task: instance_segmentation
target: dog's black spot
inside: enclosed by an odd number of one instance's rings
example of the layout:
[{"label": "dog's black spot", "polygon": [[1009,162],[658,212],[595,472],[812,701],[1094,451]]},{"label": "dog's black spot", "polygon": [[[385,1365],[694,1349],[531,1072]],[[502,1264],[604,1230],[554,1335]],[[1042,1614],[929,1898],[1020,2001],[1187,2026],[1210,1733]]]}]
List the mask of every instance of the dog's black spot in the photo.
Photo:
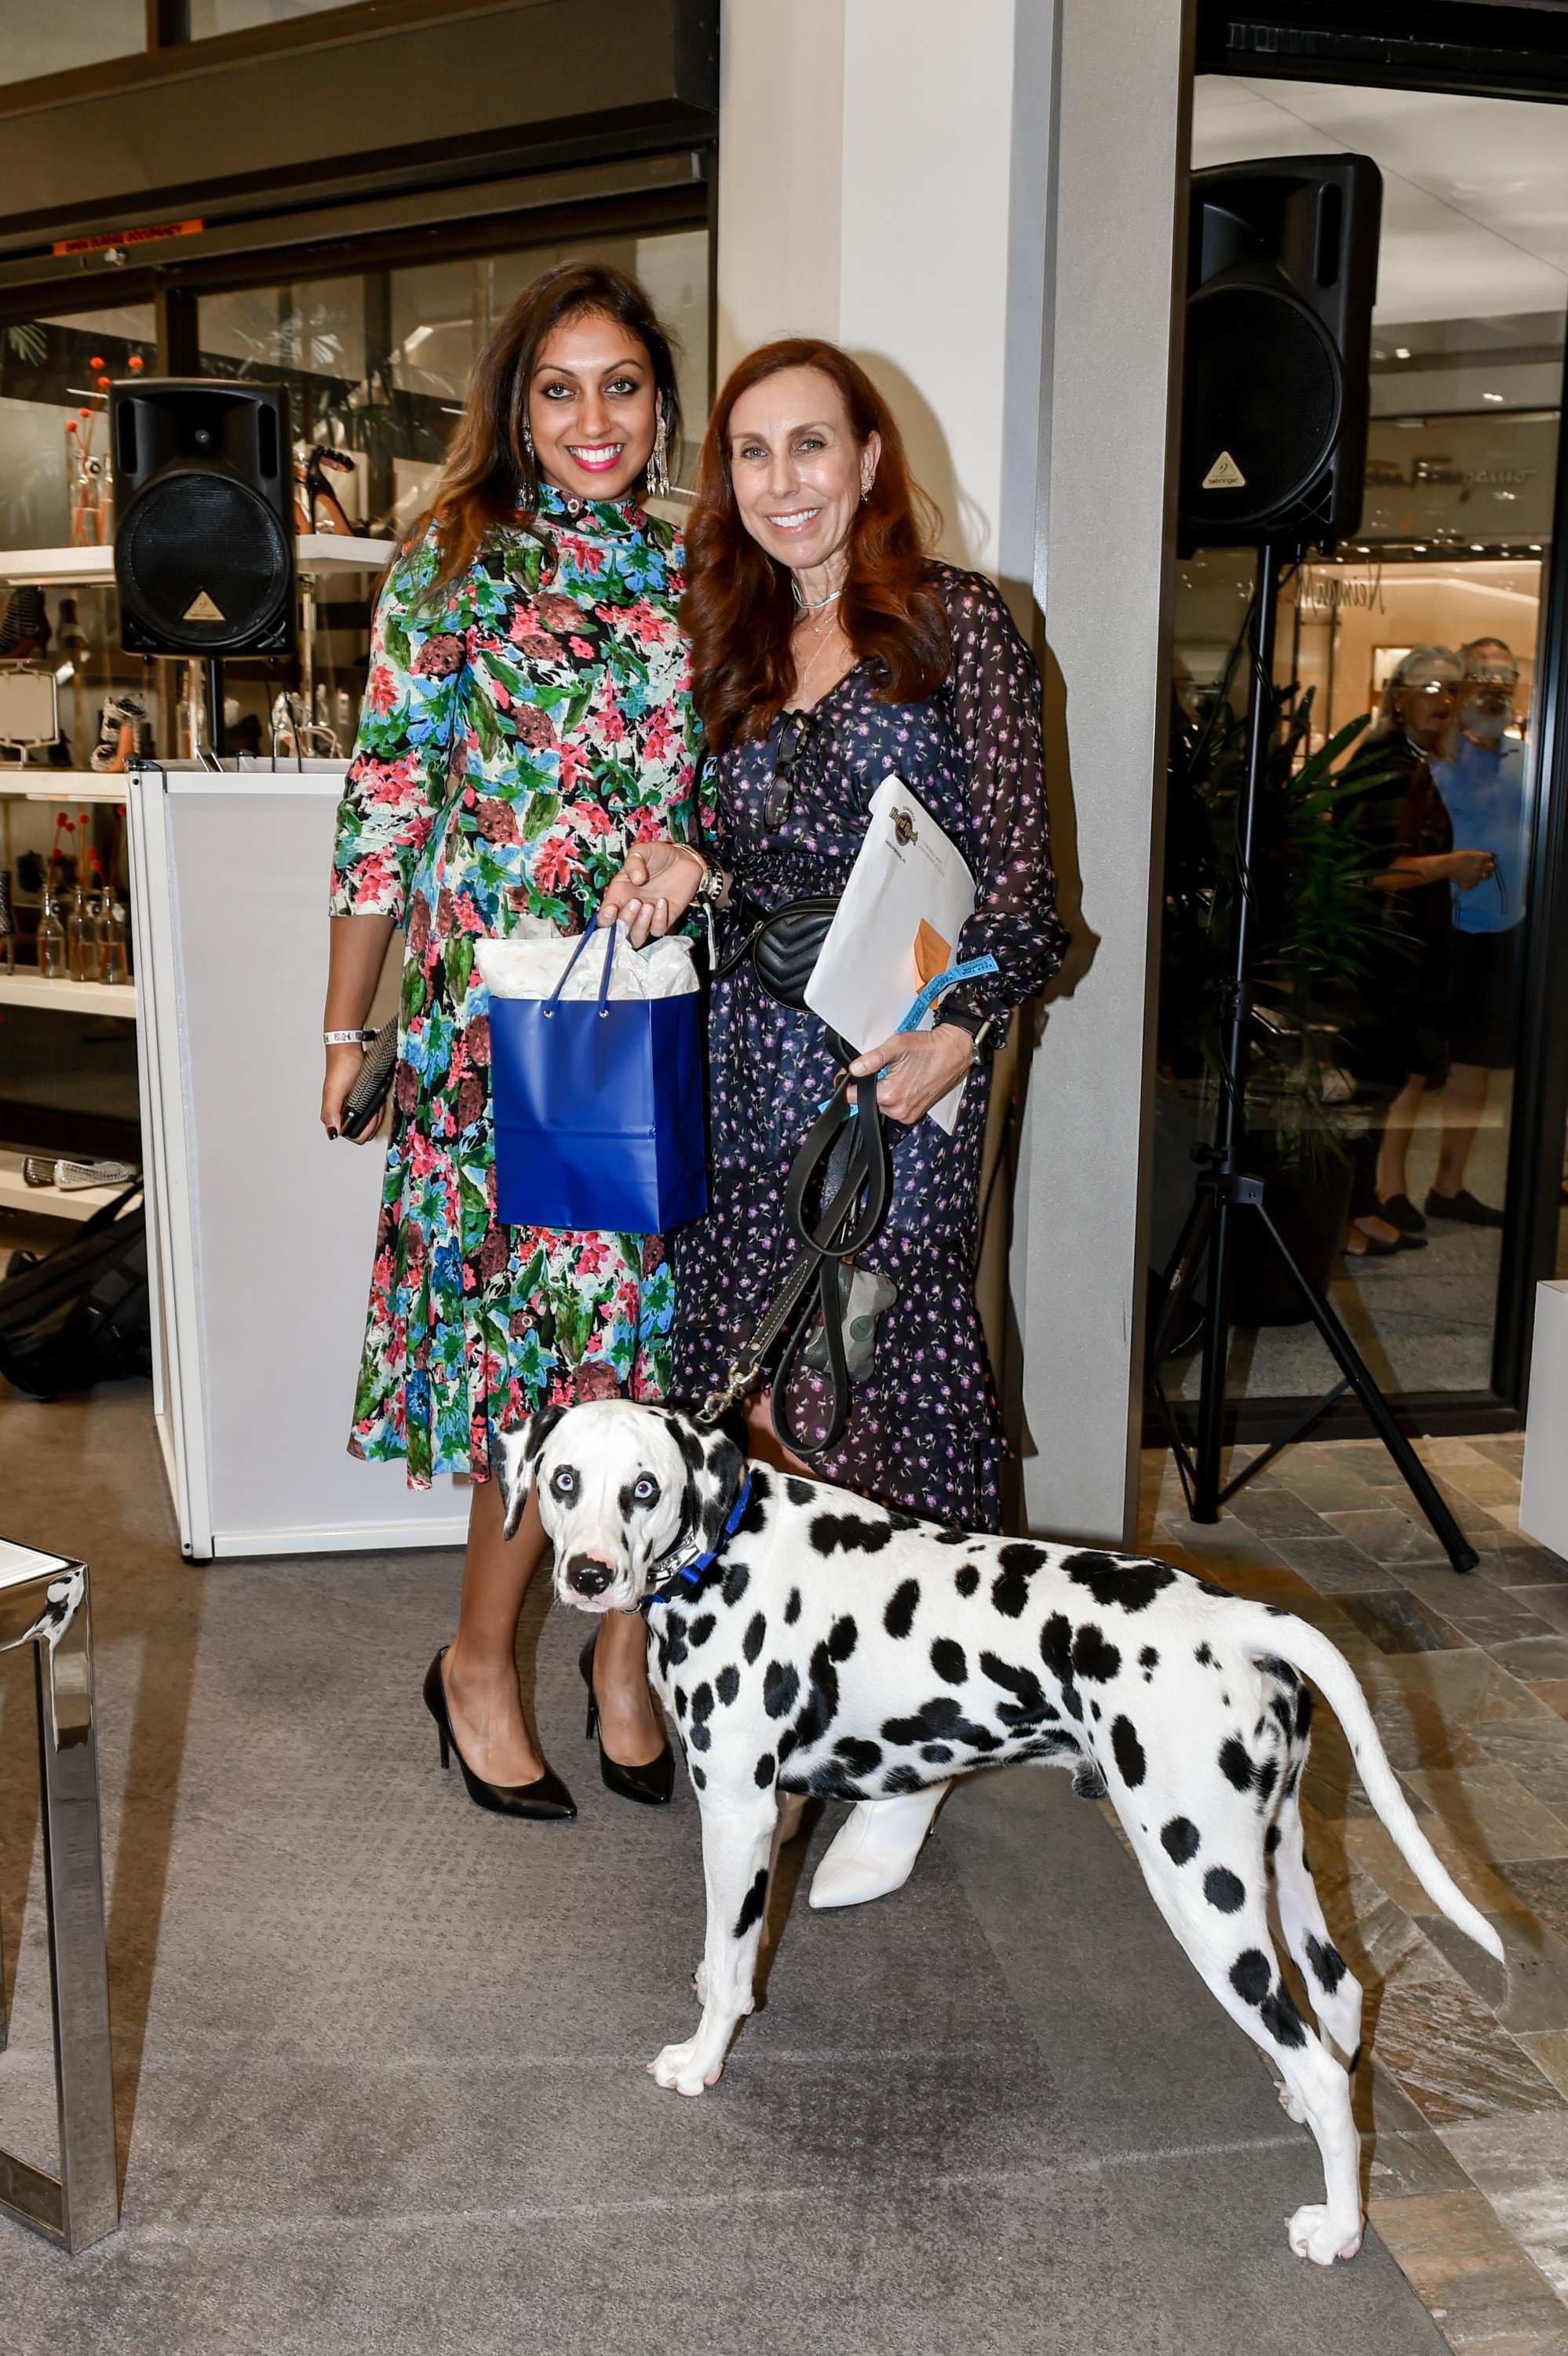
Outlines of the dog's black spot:
[{"label": "dog's black spot", "polygon": [[1262,1952],[1255,1948],[1251,1948],[1239,1954],[1232,1965],[1229,1976],[1232,1987],[1245,2003],[1261,2007],[1270,1988],[1273,1974],[1269,1959]]},{"label": "dog's black spot", "polygon": [[959,1594],[966,1599],[974,1593],[979,1584],[980,1575],[978,1568],[972,1564],[966,1564],[955,1575],[955,1587]]},{"label": "dog's black spot", "polygon": [[798,1743],[804,1748],[815,1742],[830,1727],[838,1706],[838,1680],[827,1643],[820,1643],[813,1648],[810,1667],[810,1685],[807,1699],[794,1724]]},{"label": "dog's black spot", "polygon": [[704,1719],[711,1716],[714,1706],[714,1696],[712,1687],[704,1680],[693,1691],[691,1707],[693,1722]]},{"label": "dog's black spot", "polygon": [[828,1640],[829,1654],[834,1662],[842,1663],[847,1660],[855,1650],[858,1640],[858,1630],[854,1617],[846,1614],[834,1620]]},{"label": "dog's black spot", "polygon": [[1080,1678],[1097,1682],[1109,1682],[1116,1677],[1121,1669],[1121,1653],[1115,1645],[1108,1642],[1097,1623],[1086,1622],[1079,1630],[1073,1644],[1072,1657],[1074,1670]]},{"label": "dog's black spot", "polygon": [[758,1611],[751,1619],[744,1634],[742,1646],[744,1656],[748,1665],[754,1665],[758,1657],[765,1640],[767,1624],[765,1615]]},{"label": "dog's black spot", "polygon": [[937,1674],[947,1683],[961,1685],[967,1681],[968,1674],[966,1656],[961,1646],[950,1638],[938,1638],[933,1642],[930,1651],[931,1664]]},{"label": "dog's black spot", "polygon": [[1300,1682],[1298,1674],[1292,1664],[1278,1656],[1262,1656],[1257,1664],[1262,1669],[1294,1691]]},{"label": "dog's black spot", "polygon": [[924,1526],[919,1518],[908,1513],[894,1509],[888,1509],[888,1518],[891,1527],[897,1532],[902,1533],[920,1528]]},{"label": "dog's black spot", "polygon": [[1014,1665],[987,1650],[979,1655],[979,1668],[988,1679],[1014,1694],[1015,1701],[999,1705],[997,1714],[1004,1723],[1017,1728],[1037,1719],[1058,1715],[1046,1699],[1041,1685],[1030,1671]]},{"label": "dog's black spot", "polygon": [[749,1569],[744,1562],[736,1561],[726,1567],[723,1581],[722,1591],[725,1603],[733,1609],[742,1600],[749,1584]]},{"label": "dog's black spot", "polygon": [[907,1795],[927,1789],[926,1782],[913,1766],[900,1765],[891,1769],[884,1780],[883,1790],[886,1796]]},{"label": "dog's black spot", "polygon": [[818,1515],[810,1526],[811,1544],[824,1558],[839,1550],[875,1553],[888,1545],[894,1533],[890,1519],[874,1520],[848,1513]]},{"label": "dog's black spot", "polygon": [[704,1612],[687,1625],[687,1641],[691,1647],[697,1648],[704,1644],[712,1634],[716,1624],[715,1615],[710,1612]]},{"label": "dog's black spot", "polygon": [[1150,1672],[1158,1665],[1159,1656],[1157,1650],[1152,1645],[1144,1645],[1139,1655],[1139,1664],[1146,1672]]},{"label": "dog's black spot", "polygon": [[1298,1740],[1304,1740],[1310,1731],[1314,1704],[1313,1696],[1309,1687],[1304,1682],[1296,1697],[1296,1705],[1294,1731]]},{"label": "dog's black spot", "polygon": [[908,1636],[919,1601],[920,1591],[918,1581],[908,1580],[898,1585],[886,1608],[883,1622],[886,1633],[897,1640]]},{"label": "dog's black spot", "polygon": [[1102,1713],[1099,1702],[1091,1699],[1089,1705],[1090,1717],[1097,1725],[1101,1720]]},{"label": "dog's black spot", "polygon": [[[1272,1697],[1269,1707],[1271,1713],[1287,1740],[1292,1736],[1294,1726],[1294,1705],[1289,1697],[1277,1693]],[[1262,1721],[1259,1720],[1260,1730]]]},{"label": "dog's black spot", "polygon": [[1000,1739],[986,1727],[965,1719],[961,1703],[952,1696],[943,1695],[927,1700],[915,1717],[887,1719],[880,1729],[885,1740],[896,1745],[913,1747],[929,1740],[944,1740],[989,1752],[1001,1747]]},{"label": "dog's black spot", "polygon": [[778,1758],[780,1768],[797,1746],[798,1739],[792,1728],[787,1728],[780,1734],[778,1744]]},{"label": "dog's black spot", "polygon": [[1262,2022],[1278,2044],[1286,2048],[1300,2048],[1305,2045],[1307,2033],[1301,2016],[1287,1990],[1282,1986],[1264,1998],[1261,2007]]},{"label": "dog's black spot", "polygon": [[1040,1547],[1015,1541],[1002,1547],[997,1558],[1001,1569],[992,1587],[992,1605],[1001,1615],[1011,1618],[1020,1618],[1028,1602],[1028,1576],[1046,1563],[1047,1557]]},{"label": "dog's black spot", "polygon": [[690,1425],[680,1422],[672,1422],[672,1428],[679,1449],[685,1462],[693,1472],[703,1468],[706,1461],[706,1451],[703,1440]]},{"label": "dog's black spot", "polygon": [[769,1870],[765,1867],[759,1869],[741,1905],[734,1929],[734,1937],[739,1941],[762,1917],[766,1907]]},{"label": "dog's black spot", "polygon": [[806,1777],[802,1788],[812,1795],[827,1799],[855,1801],[864,1796],[863,1781],[839,1763],[831,1760],[815,1766]]},{"label": "dog's black spot", "polygon": [[941,1763],[950,1761],[953,1755],[951,1748],[944,1743],[934,1742],[921,1746],[920,1756],[924,1761],[933,1763]]},{"label": "dog's black spot", "polygon": [[1243,1793],[1251,1790],[1253,1776],[1252,1762],[1239,1736],[1230,1736],[1222,1743],[1219,1755],[1219,1764],[1222,1772],[1234,1788]]},{"label": "dog's black spot", "polygon": [[750,1470],[750,1491],[745,1511],[736,1525],[736,1534],[757,1535],[765,1529],[767,1523],[766,1506],[772,1494],[772,1480],[768,1472],[758,1465]]},{"label": "dog's black spot", "polygon": [[1199,1578],[1193,1581],[1202,1592],[1213,1596],[1234,1601],[1230,1590],[1211,1581]]},{"label": "dog's black spot", "polygon": [[773,1753],[768,1752],[760,1756],[754,1770],[754,1780],[758,1788],[767,1789],[773,1783],[776,1773],[776,1762]]},{"label": "dog's black spot", "polygon": [[1321,1942],[1309,1932],[1305,1940],[1306,1954],[1315,1976],[1326,1993],[1332,1995],[1345,1976],[1347,1965],[1332,1942]]},{"label": "dog's black spot", "polygon": [[686,1690],[678,1685],[675,1689],[674,1700],[675,1713],[678,1720],[684,1719],[687,1710],[688,1701]]},{"label": "dog's black spot", "polygon": [[693,1746],[701,1751],[706,1751],[712,1745],[712,1730],[707,1722],[694,1720],[689,1729],[688,1739]]},{"label": "dog's black spot", "polygon": [[1124,1715],[1119,1715],[1113,1721],[1111,1731],[1112,1751],[1122,1780],[1130,1788],[1136,1788],[1144,1782],[1146,1772],[1146,1761],[1143,1748],[1133,1724]]},{"label": "dog's black spot", "polygon": [[1083,1710],[1073,1676],[1071,1623],[1062,1613],[1053,1613],[1047,1621],[1040,1633],[1040,1648],[1044,1663],[1058,1683],[1063,1706],[1072,1717],[1081,1721]]},{"label": "dog's black spot", "polygon": [[1172,1860],[1178,1865],[1185,1865],[1196,1855],[1200,1845],[1200,1837],[1197,1826],[1190,1819],[1179,1815],[1169,1819],[1162,1828],[1160,1837],[1162,1845]]},{"label": "dog's black spot", "polygon": [[1300,1762],[1295,1762],[1291,1764],[1286,1772],[1282,1789],[1282,1796],[1287,1800],[1294,1795],[1299,1779],[1300,1772]]},{"label": "dog's black spot", "polygon": [[689,1772],[695,1787],[700,1790],[705,1789],[705,1773],[702,1767],[694,1762],[688,1762]]},{"label": "dog's black spot", "polygon": [[860,1775],[868,1775],[880,1765],[884,1755],[880,1744],[851,1736],[838,1740],[834,1746],[834,1755],[843,1760],[853,1772]]},{"label": "dog's black spot", "polygon": [[765,1673],[763,1693],[765,1709],[770,1718],[780,1719],[792,1708],[800,1690],[800,1676],[792,1664],[769,1662]]},{"label": "dog's black spot", "polygon": [[801,1599],[799,1588],[792,1589],[784,1613],[785,1624],[791,1625],[798,1621],[801,1608]]},{"label": "dog's black spot", "polygon": [[818,1493],[815,1484],[796,1475],[786,1475],[783,1483],[785,1494],[789,1502],[798,1506],[808,1506],[815,1502]]},{"label": "dog's black spot", "polygon": [[689,1651],[684,1625],[672,1615],[669,1624],[668,1651],[668,1665],[678,1667],[683,1664],[689,1656]]},{"label": "dog's black spot", "polygon": [[1209,1868],[1204,1879],[1204,1891],[1208,1901],[1219,1911],[1228,1914],[1239,1912],[1245,1899],[1244,1886],[1232,1871],[1221,1866]]},{"label": "dog's black spot", "polygon": [[739,1688],[739,1674],[734,1665],[725,1666],[715,1678],[715,1688],[719,1701],[726,1707],[733,1704],[736,1697]]},{"label": "dog's black spot", "polygon": [[1101,1607],[1117,1606],[1130,1614],[1146,1609],[1162,1590],[1174,1582],[1176,1574],[1167,1565],[1153,1560],[1128,1559],[1100,1550],[1082,1550],[1068,1557],[1064,1566],[1071,1581],[1087,1588]]},{"label": "dog's black spot", "polygon": [[1279,1769],[1277,1761],[1272,1759],[1263,1761],[1253,1772],[1261,1807],[1266,1804],[1278,1780]]},{"label": "dog's black spot", "polygon": [[1281,1837],[1281,1831],[1278,1824],[1268,1826],[1264,1837],[1264,1848],[1266,1856],[1272,1857],[1279,1845]]},{"label": "dog's black spot", "polygon": [[946,1546],[960,1546],[966,1545],[970,1542],[968,1534],[961,1530],[944,1528],[933,1533],[934,1543]]},{"label": "dog's black spot", "polygon": [[1195,1650],[1195,1660],[1200,1665],[1215,1665],[1215,1657],[1208,1642],[1203,1642]]},{"label": "dog's black spot", "polygon": [[1107,1796],[1108,1787],[1102,1774],[1097,1765],[1087,1757],[1080,1757],[1073,1774],[1073,1790],[1079,1797],[1088,1800],[1094,1800]]}]

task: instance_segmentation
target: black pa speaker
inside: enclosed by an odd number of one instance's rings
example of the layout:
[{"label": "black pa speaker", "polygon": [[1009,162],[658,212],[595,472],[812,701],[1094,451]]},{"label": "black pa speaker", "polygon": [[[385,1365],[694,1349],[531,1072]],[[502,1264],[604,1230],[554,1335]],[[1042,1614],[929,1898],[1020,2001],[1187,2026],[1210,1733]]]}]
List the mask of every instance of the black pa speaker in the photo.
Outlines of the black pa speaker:
[{"label": "black pa speaker", "polygon": [[1199,171],[1192,179],[1178,505],[1182,544],[1327,546],[1357,531],[1363,500],[1369,400],[1369,344],[1380,215],[1381,175],[1368,156],[1336,155],[1260,160]]},{"label": "black pa speaker", "polygon": [[221,380],[167,380],[117,382],[111,388],[112,448],[116,504],[114,569],[120,596],[122,646],[128,652],[206,658],[287,654],[293,643],[295,548],[294,487],[288,394],[282,387]]}]

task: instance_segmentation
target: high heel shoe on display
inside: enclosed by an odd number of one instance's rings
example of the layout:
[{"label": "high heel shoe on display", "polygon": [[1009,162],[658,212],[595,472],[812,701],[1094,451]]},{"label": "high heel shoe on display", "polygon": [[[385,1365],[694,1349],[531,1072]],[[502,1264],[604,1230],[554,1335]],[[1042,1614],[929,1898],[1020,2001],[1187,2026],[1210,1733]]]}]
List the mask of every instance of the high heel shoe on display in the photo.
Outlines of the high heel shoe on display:
[{"label": "high heel shoe on display", "polygon": [[602,1778],[607,1788],[618,1795],[650,1806],[670,1804],[674,1789],[674,1755],[667,1736],[660,1754],[647,1764],[627,1765],[613,1760],[607,1751],[599,1730],[599,1711],[593,1683],[596,1633],[589,1638],[580,1655],[580,1669],[588,1691],[585,1739],[597,1740]]},{"label": "high heel shoe on display", "polygon": [[810,1893],[810,1907],[818,1911],[865,1903],[897,1890],[909,1877],[936,1813],[950,1786],[944,1782],[914,1794],[854,1805],[817,1869]]},{"label": "high heel shoe on display", "polygon": [[565,1821],[575,1817],[577,1812],[572,1795],[559,1777],[546,1765],[541,1777],[524,1784],[509,1787],[489,1783],[475,1774],[463,1756],[453,1730],[442,1668],[446,1648],[443,1647],[432,1661],[423,1685],[424,1700],[437,1726],[442,1769],[448,1769],[455,1753],[470,1800],[481,1809],[509,1816],[539,1821]]}]

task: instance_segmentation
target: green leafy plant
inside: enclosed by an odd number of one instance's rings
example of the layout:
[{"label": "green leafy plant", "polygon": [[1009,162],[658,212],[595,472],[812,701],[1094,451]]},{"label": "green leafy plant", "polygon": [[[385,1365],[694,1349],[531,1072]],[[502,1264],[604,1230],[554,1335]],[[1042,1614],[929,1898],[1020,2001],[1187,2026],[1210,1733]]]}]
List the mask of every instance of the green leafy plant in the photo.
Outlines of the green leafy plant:
[{"label": "green leafy plant", "polygon": [[[1369,838],[1367,800],[1399,773],[1398,757],[1375,744],[1359,745],[1369,721],[1361,714],[1312,751],[1313,693],[1291,686],[1280,693],[1259,796],[1253,849],[1252,1012],[1244,1102],[1248,1127],[1276,1130],[1285,1157],[1336,1148],[1351,1119],[1349,1087],[1337,1060],[1337,1040],[1389,949],[1384,910],[1372,879],[1387,867],[1387,852]],[[1205,1081],[1208,1097],[1219,1083],[1221,1025],[1232,969],[1240,887],[1234,824],[1246,766],[1246,722],[1232,700],[1239,646],[1211,701],[1196,714],[1177,700],[1171,725],[1160,1005],[1160,1059],[1172,1079]]]}]

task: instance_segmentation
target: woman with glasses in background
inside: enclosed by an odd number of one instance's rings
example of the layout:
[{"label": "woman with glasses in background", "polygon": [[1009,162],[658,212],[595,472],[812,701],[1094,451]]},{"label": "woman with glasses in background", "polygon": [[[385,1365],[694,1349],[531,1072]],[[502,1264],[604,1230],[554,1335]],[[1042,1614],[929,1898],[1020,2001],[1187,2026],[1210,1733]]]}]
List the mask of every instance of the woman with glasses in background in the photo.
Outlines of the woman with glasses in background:
[{"label": "woman with glasses in background", "polygon": [[[929,557],[931,510],[912,480],[896,420],[863,369],[830,343],[790,338],[741,361],[721,391],[704,442],[687,534],[689,587],[681,610],[693,647],[693,693],[714,762],[714,895],[733,910],[729,933],[795,901],[842,893],[864,839],[872,793],[894,771],[961,849],[976,881],[976,907],[952,953],[956,961],[990,954],[998,969],[942,999],[934,1029],[895,1036],[850,1064],[854,1076],[881,1075],[876,1101],[892,1126],[894,1187],[888,1224],[856,1265],[877,1278],[857,1338],[870,1346],[842,1439],[801,1460],[776,1441],[766,1391],[747,1403],[755,1451],[916,1515],[976,1530],[999,1527],[998,1467],[1005,1451],[972,1290],[980,1173],[989,1096],[988,1055],[1017,1006],[1041,990],[1065,948],[1049,861],[1036,669],[992,583]],[[784,1221],[785,1176],[836,1079],[835,1057],[821,1019],[776,1001],[744,959],[714,988],[711,1020],[712,1185],[710,1216],[678,1237],[674,1387],[689,1399],[723,1386],[730,1360],[778,1293],[797,1250]],[[946,1786],[857,1805],[814,1880],[813,1905],[846,1905],[894,1890],[906,1879]],[[703,881],[682,845],[640,845],[606,897],[639,939],[683,916]],[[961,1079],[968,1082],[952,1137],[924,1117]],[[795,1430],[804,1430],[821,1381],[806,1375],[789,1391]]]}]

